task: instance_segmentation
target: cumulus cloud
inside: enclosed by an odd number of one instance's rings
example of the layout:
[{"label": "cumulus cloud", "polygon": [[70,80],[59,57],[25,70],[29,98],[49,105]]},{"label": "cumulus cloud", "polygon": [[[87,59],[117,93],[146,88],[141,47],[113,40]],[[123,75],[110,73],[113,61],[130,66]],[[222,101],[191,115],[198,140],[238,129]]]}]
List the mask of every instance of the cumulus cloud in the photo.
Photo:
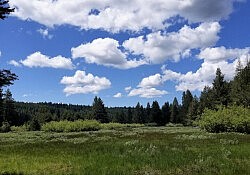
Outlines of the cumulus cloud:
[{"label": "cumulus cloud", "polygon": [[210,62],[217,62],[225,60],[235,60],[233,59],[238,58],[242,55],[248,54],[250,52],[250,48],[238,49],[239,48],[233,49],[227,49],[223,46],[219,47],[209,48],[204,49],[199,53],[198,58],[203,59]]},{"label": "cumulus cloud", "polygon": [[125,89],[125,92],[128,92],[133,88],[130,86],[126,87],[125,87],[124,91]]},{"label": "cumulus cloud", "polygon": [[162,84],[162,78],[160,74],[156,74],[151,76],[141,79],[143,80],[139,83],[138,87],[148,87],[146,88],[154,87],[158,86]]},{"label": "cumulus cloud", "polygon": [[126,57],[125,53],[124,53],[119,49],[119,45],[118,41],[115,40],[110,38],[106,38],[102,39],[103,38],[99,38],[94,40],[90,43],[83,44],[75,48],[71,48],[72,56],[74,59],[78,58],[82,58],[88,63],[94,63],[99,65],[103,65],[109,67],[113,67],[121,69],[125,69],[134,68],[147,63],[143,60],[127,60]]},{"label": "cumulus cloud", "polygon": [[25,66],[30,67],[45,67],[58,68],[69,69],[73,69],[74,67],[73,63],[72,63],[71,59],[60,56],[61,55],[51,58],[48,56],[44,55],[39,52],[36,52],[28,56],[25,60],[21,60],[20,63]]},{"label": "cumulus cloud", "polygon": [[167,94],[168,92],[164,90],[159,90],[154,87],[156,87],[160,86],[163,82],[162,76],[160,74],[156,74],[142,79],[137,88],[132,89],[131,87],[128,89],[127,89],[129,93],[128,96],[139,96],[145,98],[151,98],[162,97],[162,96]]},{"label": "cumulus cloud", "polygon": [[163,90],[159,90],[155,88],[135,88],[137,89],[133,89],[129,92],[128,96],[139,96],[143,98],[151,98],[162,97],[162,96],[167,94],[167,91]]},{"label": "cumulus cloud", "polygon": [[160,32],[151,33],[146,36],[146,40],[142,35],[136,38],[131,38],[123,43],[124,47],[133,54],[138,55],[144,55],[144,56],[148,62],[155,64],[163,63],[167,60],[171,60],[178,61],[181,57],[185,57],[189,55],[191,49],[204,48],[212,46],[217,42],[219,38],[218,34],[221,28],[219,22],[212,22],[210,23],[203,23],[199,26],[195,28],[190,28],[192,27],[186,26],[182,27],[178,32],[174,32],[165,34]]},{"label": "cumulus cloud", "polygon": [[18,62],[14,60],[11,60],[7,63],[16,67],[21,67],[21,64]]},{"label": "cumulus cloud", "polygon": [[[229,52],[228,53],[224,53],[225,49],[222,49],[223,53],[219,56],[216,52],[214,58],[210,57],[209,57],[208,61],[205,59],[200,68],[195,72],[190,71],[184,74],[176,72],[170,70],[165,68],[164,66],[162,70],[163,72],[162,78],[164,82],[167,81],[174,81],[177,83],[176,88],[177,91],[184,91],[188,89],[192,91],[198,90],[199,91],[203,90],[204,86],[210,86],[215,76],[216,70],[218,68],[220,68],[222,72],[225,76],[225,80],[232,80],[235,75],[235,72],[238,62],[239,59],[244,67],[245,66],[247,62],[248,57],[250,57],[250,54],[243,49],[231,49],[225,50]],[[228,62],[227,59],[232,59],[232,62]],[[237,53],[232,53],[234,51]],[[213,61],[209,60],[212,59]],[[231,55],[232,57],[229,56]],[[213,60],[218,60],[216,61]]]},{"label": "cumulus cloud", "polygon": [[41,34],[43,38],[45,38],[52,39],[53,37],[53,35],[49,34],[49,30],[47,29],[48,28],[44,29],[41,28],[36,31]]},{"label": "cumulus cloud", "polygon": [[90,93],[97,94],[99,91],[110,88],[111,84],[110,80],[104,77],[101,77],[95,76],[89,73],[87,75],[85,71],[76,70],[75,75],[71,77],[68,76],[64,76],[61,80],[61,84],[67,85],[65,86],[64,92],[68,97],[68,95],[77,94],[86,94]]},{"label": "cumulus cloud", "polygon": [[190,0],[186,1],[166,0],[135,0],[131,1],[123,0],[107,0],[103,1],[99,0],[77,0],[73,1],[65,0],[58,0],[54,1],[48,0],[13,0],[9,2],[12,7],[16,7],[15,13],[13,15],[23,20],[29,19],[50,27],[67,24],[85,29],[102,29],[108,31],[115,32],[127,30],[135,31],[139,31],[145,28],[156,30],[163,29],[172,24],[167,20],[178,15],[187,20],[189,23],[219,21],[222,19],[226,19],[233,11],[233,3],[238,0],[219,0],[221,1],[213,0]]},{"label": "cumulus cloud", "polygon": [[121,98],[122,97],[122,93],[118,93],[113,96],[115,98]]}]

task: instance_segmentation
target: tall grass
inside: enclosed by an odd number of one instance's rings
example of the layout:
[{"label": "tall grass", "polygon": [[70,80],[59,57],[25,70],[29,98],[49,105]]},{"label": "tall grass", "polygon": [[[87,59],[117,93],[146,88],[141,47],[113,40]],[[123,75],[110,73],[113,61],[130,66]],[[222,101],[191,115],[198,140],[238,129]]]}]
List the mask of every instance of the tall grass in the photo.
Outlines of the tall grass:
[{"label": "tall grass", "polygon": [[250,135],[235,133],[211,134],[201,131],[196,128],[176,127],[153,127],[139,127],[126,130],[113,131],[101,130],[94,132],[63,132],[59,133],[53,132],[42,132],[38,131],[32,132],[20,132],[0,133],[0,174],[19,174],[40,175],[45,174],[52,175],[56,174],[93,175],[161,175],[235,175],[241,175],[250,174],[250,152],[249,148],[250,144]]}]

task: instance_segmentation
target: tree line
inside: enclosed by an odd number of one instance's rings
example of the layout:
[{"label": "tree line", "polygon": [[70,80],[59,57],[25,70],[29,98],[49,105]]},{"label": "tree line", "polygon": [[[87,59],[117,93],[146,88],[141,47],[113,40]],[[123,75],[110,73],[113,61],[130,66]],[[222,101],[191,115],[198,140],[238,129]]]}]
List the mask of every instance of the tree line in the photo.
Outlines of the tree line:
[{"label": "tree line", "polygon": [[234,79],[231,81],[225,81],[224,76],[219,67],[218,68],[211,87],[206,85],[201,93],[200,97],[195,96],[187,89],[182,95],[182,100],[180,104],[175,96],[172,103],[166,101],[161,107],[156,100],[152,104],[148,103],[144,108],[139,102],[133,107],[114,107],[106,108],[101,98],[95,97],[91,106],[54,103],[49,102],[39,103],[35,103],[15,102],[9,89],[3,92],[3,87],[12,85],[15,80],[17,80],[17,76],[9,70],[0,70],[0,123],[6,123],[18,126],[25,124],[32,124],[41,125],[48,122],[64,120],[73,121],[80,119],[94,119],[104,123],[110,122],[127,123],[137,123],[161,126],[170,123],[188,125],[192,125],[193,121],[198,120],[206,108],[216,110],[219,106],[240,105],[249,108],[250,104],[250,65],[249,60],[244,68],[239,61]]}]

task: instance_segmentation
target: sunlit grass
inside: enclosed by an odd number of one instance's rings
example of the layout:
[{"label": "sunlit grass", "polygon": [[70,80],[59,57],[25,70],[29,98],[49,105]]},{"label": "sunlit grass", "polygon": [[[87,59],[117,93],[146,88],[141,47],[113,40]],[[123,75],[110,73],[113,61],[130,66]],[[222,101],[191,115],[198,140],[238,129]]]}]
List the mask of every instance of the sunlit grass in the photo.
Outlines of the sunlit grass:
[{"label": "sunlit grass", "polygon": [[195,128],[173,127],[169,128],[165,127],[141,127],[137,128],[130,128],[119,130],[105,130],[82,132],[56,133],[52,132],[22,132],[0,133],[0,174],[87,174],[93,175],[98,174],[116,175],[121,174],[127,175],[156,174],[162,175],[169,174],[175,175],[186,174],[198,174],[227,174],[231,175],[238,174],[250,174],[250,149],[250,135],[233,133],[215,134],[210,134]]}]

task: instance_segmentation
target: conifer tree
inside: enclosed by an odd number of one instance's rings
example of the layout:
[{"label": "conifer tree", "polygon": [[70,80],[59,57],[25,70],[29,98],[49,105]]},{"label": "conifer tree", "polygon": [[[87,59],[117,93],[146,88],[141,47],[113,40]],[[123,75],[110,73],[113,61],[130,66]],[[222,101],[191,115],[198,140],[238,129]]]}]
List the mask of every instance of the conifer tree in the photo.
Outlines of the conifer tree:
[{"label": "conifer tree", "polygon": [[171,110],[171,114],[170,119],[171,123],[178,123],[179,121],[178,116],[179,118],[178,114],[179,116],[179,106],[177,98],[175,97],[172,104]]},{"label": "conifer tree", "polygon": [[2,20],[6,18],[7,16],[8,15],[12,12],[14,12],[14,9],[9,7],[8,2],[10,1],[6,0],[8,1],[4,0],[0,0],[0,19],[2,19]]},{"label": "conifer tree", "polygon": [[165,124],[170,122],[170,118],[171,114],[169,102],[168,102],[164,103],[164,105],[162,107],[162,111],[163,123],[165,126]]},{"label": "conifer tree", "polygon": [[94,101],[92,107],[92,111],[94,119],[95,119],[101,122],[101,123],[105,123],[109,122],[106,110],[105,109],[104,105],[102,100],[96,96],[94,99]]},{"label": "conifer tree", "polygon": [[156,124],[160,126],[160,125],[164,125],[164,123],[161,110],[159,105],[157,101],[153,101],[151,111],[151,115],[153,119],[153,120]]}]

